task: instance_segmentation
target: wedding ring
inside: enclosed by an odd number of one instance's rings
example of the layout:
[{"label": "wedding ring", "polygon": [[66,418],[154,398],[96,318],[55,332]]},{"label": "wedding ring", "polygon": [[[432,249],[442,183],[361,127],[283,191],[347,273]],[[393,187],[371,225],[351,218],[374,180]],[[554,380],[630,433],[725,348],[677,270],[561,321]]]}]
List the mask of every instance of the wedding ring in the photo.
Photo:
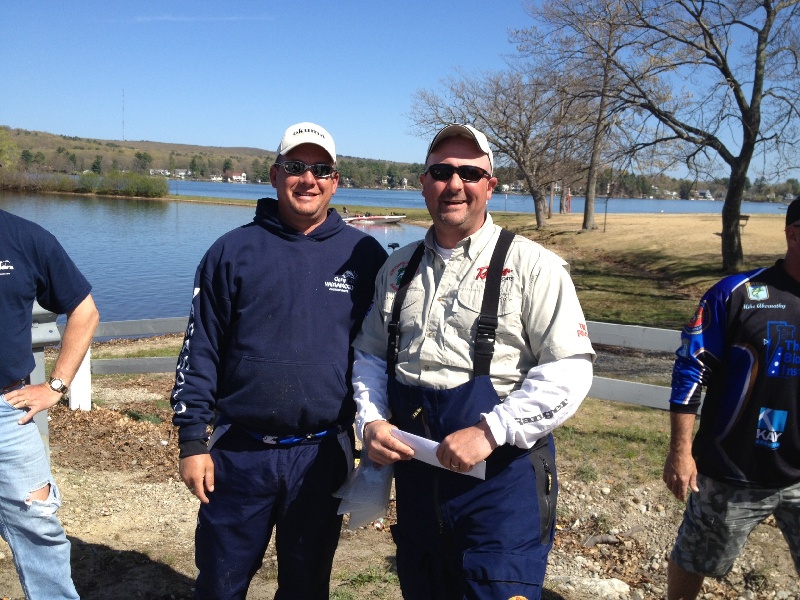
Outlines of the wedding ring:
[{"label": "wedding ring", "polygon": [[450,467],[455,470],[460,470],[460,464],[454,463],[451,460]]}]

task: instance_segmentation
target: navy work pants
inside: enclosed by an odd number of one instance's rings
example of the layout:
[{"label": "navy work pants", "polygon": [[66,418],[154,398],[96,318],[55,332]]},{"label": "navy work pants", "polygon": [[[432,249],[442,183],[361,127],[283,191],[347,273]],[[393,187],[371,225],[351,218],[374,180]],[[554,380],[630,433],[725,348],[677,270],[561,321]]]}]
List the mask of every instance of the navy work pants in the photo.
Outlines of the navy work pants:
[{"label": "navy work pants", "polygon": [[314,442],[285,446],[268,445],[232,426],[213,446],[211,453],[215,468],[215,491],[209,495],[210,503],[200,506],[195,542],[196,564],[199,570],[195,598],[206,600],[244,600],[252,577],[260,567],[274,527],[278,562],[278,589],[275,599],[327,600],[333,559],[340,534],[342,518],[337,512],[339,500],[331,495],[342,484],[353,464],[352,439],[346,431]]},{"label": "navy work pants", "polygon": [[[397,523],[391,531],[397,546],[398,574],[404,598],[418,600],[503,599],[518,596],[531,600],[540,599],[548,555],[553,543],[557,489],[553,438],[547,435],[531,452],[510,446],[498,447],[487,460],[486,481],[427,465],[416,460],[395,463]],[[489,412],[498,400],[488,376],[479,376],[466,384],[449,390],[436,390],[400,384],[390,378],[389,396],[394,422],[400,428],[439,441],[454,431],[478,422],[481,412]]]}]

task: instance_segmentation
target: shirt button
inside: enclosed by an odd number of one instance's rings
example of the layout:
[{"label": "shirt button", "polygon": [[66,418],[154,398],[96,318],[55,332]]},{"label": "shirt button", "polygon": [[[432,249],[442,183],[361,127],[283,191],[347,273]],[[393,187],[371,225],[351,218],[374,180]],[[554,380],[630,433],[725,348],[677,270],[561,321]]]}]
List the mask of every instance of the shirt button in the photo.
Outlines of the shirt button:
[{"label": "shirt button", "polygon": [[430,339],[434,339],[435,337],[435,333],[433,332],[429,332],[427,335],[428,338]]},{"label": "shirt button", "polygon": [[423,369],[424,371],[428,371],[430,370],[430,366],[424,366]]}]

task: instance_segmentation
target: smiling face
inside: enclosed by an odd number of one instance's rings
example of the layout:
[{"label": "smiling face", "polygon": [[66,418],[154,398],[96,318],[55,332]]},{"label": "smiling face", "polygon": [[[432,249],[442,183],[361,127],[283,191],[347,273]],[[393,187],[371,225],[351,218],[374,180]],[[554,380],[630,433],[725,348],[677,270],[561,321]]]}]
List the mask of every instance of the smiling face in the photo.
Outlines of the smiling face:
[{"label": "smiling face", "polygon": [[[278,203],[278,216],[282,222],[299,231],[307,234],[319,225],[325,220],[330,201],[338,186],[339,175],[336,171],[329,178],[317,178],[308,170],[300,175],[289,175],[281,165],[273,165],[270,170],[270,180],[277,193]],[[298,160],[310,165],[319,163],[334,164],[327,152],[319,146],[312,144],[303,144],[293,149],[285,155],[278,157],[279,162],[286,160]]]},{"label": "smiling face", "polygon": [[[483,178],[476,182],[464,182],[456,172],[448,181],[437,181],[428,173],[420,176],[422,192],[434,224],[435,236],[438,244],[444,248],[453,248],[460,241],[476,232],[484,224],[487,204],[497,183],[497,178]],[[425,166],[442,163],[457,167],[463,165],[474,165],[490,172],[491,166],[487,155],[478,148],[474,141],[462,136],[452,136],[444,140],[436,146],[429,156]]]}]

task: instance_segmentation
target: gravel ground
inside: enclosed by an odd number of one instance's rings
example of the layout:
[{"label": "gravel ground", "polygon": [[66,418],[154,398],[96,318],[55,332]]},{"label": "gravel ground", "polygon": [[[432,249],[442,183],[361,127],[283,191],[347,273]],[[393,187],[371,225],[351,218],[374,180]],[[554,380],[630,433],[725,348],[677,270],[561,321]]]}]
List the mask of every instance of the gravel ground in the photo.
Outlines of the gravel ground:
[{"label": "gravel ground", "polygon": [[[60,515],[73,545],[73,574],[83,599],[140,598],[155,599],[190,598],[195,569],[193,562],[193,530],[198,504],[177,477],[177,447],[168,408],[154,408],[156,401],[166,401],[171,385],[170,376],[143,376],[123,386],[97,377],[93,396],[104,405],[89,412],[72,412],[61,406],[50,411],[50,434],[53,468],[65,500]],[[576,479],[577,465],[560,461],[561,489],[559,501],[557,538],[548,569],[546,598],[568,600],[592,598],[647,599],[664,597],[666,560],[681,518],[682,507],[657,479],[629,489]],[[782,536],[771,519],[757,527],[731,573],[721,580],[707,580],[703,598],[800,598],[800,585]],[[392,521],[392,510],[384,522],[354,531],[343,530],[333,574],[331,598],[401,598],[393,571],[394,547],[387,527]],[[672,357],[604,352],[598,362],[598,373],[634,379],[665,369]],[[7,545],[0,543],[0,599],[22,599]],[[271,548],[247,598],[254,599],[271,598],[275,589],[275,560]]]}]

